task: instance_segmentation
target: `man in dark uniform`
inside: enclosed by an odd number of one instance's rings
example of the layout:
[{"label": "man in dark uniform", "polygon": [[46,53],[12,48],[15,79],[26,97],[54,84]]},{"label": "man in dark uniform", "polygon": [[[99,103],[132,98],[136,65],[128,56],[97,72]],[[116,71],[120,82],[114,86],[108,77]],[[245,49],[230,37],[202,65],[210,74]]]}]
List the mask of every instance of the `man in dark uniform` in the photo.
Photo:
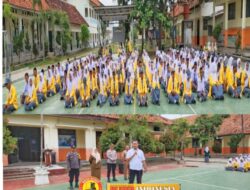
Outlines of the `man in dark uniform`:
[{"label": "man in dark uniform", "polygon": [[67,155],[67,167],[69,172],[69,176],[70,190],[73,190],[73,183],[75,177],[75,188],[79,188],[78,181],[79,181],[80,165],[80,155],[77,153],[75,145],[73,145],[71,146],[71,150]]}]

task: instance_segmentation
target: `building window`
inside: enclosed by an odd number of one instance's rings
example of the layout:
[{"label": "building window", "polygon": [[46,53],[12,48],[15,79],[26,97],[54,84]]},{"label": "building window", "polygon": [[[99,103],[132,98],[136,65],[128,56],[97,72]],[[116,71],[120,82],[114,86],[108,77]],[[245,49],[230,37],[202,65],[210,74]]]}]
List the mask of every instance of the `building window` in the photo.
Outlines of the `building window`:
[{"label": "building window", "polygon": [[89,17],[92,17],[92,12],[90,8],[89,11]]},{"label": "building window", "polygon": [[88,17],[88,8],[85,8],[85,17]]},{"label": "building window", "polygon": [[234,3],[230,3],[228,6],[228,20],[232,20],[235,19],[236,4],[235,1]]},{"label": "building window", "polygon": [[199,139],[197,138],[192,138],[192,148],[199,148],[200,147],[199,144]]},{"label": "building window", "polygon": [[207,30],[208,28],[208,19],[207,18],[203,18],[203,30]]},{"label": "building window", "polygon": [[59,147],[70,147],[72,145],[76,145],[74,146],[78,145],[76,143],[76,131],[74,130],[62,129],[58,129],[58,139]]},{"label": "building window", "polygon": [[[246,0],[246,18],[249,17],[250,17],[250,0]],[[243,0],[241,0],[241,19],[243,15]]]},{"label": "building window", "polygon": [[246,17],[250,17],[250,0],[246,0]]}]

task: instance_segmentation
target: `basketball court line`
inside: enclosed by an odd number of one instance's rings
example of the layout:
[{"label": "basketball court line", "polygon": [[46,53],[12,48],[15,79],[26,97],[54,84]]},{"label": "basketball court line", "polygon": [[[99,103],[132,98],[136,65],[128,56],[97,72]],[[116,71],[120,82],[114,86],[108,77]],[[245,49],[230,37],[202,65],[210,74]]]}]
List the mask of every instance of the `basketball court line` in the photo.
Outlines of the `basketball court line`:
[{"label": "basketball court line", "polygon": [[191,109],[194,114],[198,114],[196,112],[190,104],[188,104],[189,108]]},{"label": "basketball court line", "polygon": [[[205,174],[215,173],[221,170],[215,170],[217,171],[203,172],[199,172],[192,174],[183,175],[174,177],[167,178],[168,181],[169,180],[174,180],[186,182],[196,184],[205,186],[214,187],[222,189],[231,190],[237,190],[239,189],[229,187],[225,187],[211,184],[203,183],[189,180],[181,179],[181,177],[187,177],[200,175]],[[148,180],[147,183],[150,182],[165,182],[166,180],[166,179],[157,179],[155,180]]]}]

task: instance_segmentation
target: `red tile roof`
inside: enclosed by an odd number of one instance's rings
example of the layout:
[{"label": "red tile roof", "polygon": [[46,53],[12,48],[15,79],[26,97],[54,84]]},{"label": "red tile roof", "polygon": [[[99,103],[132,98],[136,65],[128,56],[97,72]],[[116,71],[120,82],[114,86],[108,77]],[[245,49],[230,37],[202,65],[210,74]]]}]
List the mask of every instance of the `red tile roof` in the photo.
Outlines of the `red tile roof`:
[{"label": "red tile roof", "polygon": [[95,5],[96,6],[101,6],[101,2],[98,0],[91,0],[91,3]]},{"label": "red tile roof", "polygon": [[[65,12],[68,14],[69,18],[71,24],[75,24],[78,25],[85,24],[88,26],[87,22],[84,19],[74,6],[68,3],[64,2],[60,0],[41,0],[42,4],[42,8],[43,10],[47,10],[51,9],[60,10]],[[33,10],[32,0],[4,0],[5,3],[8,3],[13,6],[16,7],[29,10]],[[39,12],[39,8],[36,4],[35,10]]]},{"label": "red tile roof", "polygon": [[88,26],[87,22],[85,20],[78,11],[75,6],[72,5],[68,3],[64,2],[60,0],[46,0],[50,8],[53,9],[64,11],[68,14],[70,22],[70,23],[78,25],[86,24]]},{"label": "red tile roof", "polygon": [[[250,134],[250,114],[248,115],[243,115],[243,132],[242,130],[242,115],[231,115],[223,120],[223,122],[220,127],[218,132],[217,133],[218,136],[225,136],[234,134],[238,134],[244,132],[246,134]],[[187,121],[191,124],[193,124],[198,116],[199,115],[193,115],[195,116],[186,117]]]},{"label": "red tile roof", "polygon": [[[33,7],[32,0],[3,0],[4,3],[8,3],[13,6],[16,7],[24,9],[33,10]],[[46,0],[41,0],[42,8],[44,10],[48,10],[49,8],[48,4],[47,4]],[[36,4],[35,9],[37,11],[39,11],[39,8]]]},{"label": "red tile roof", "polygon": [[[225,118],[222,124],[218,133],[219,136],[224,136],[229,135],[242,133],[246,134],[250,134],[250,115],[231,115],[227,118]],[[242,118],[243,120],[243,128],[242,125]]]},{"label": "red tile roof", "polygon": [[[132,119],[132,117],[136,116],[136,118],[141,119],[145,118],[148,123],[162,123],[166,125],[171,125],[172,123],[173,122],[169,120],[160,116],[156,115],[128,115],[110,114],[103,114],[99,115],[95,114],[88,115],[90,114],[81,115],[77,115],[72,114],[68,115],[63,115],[63,117],[75,118],[82,119],[86,119],[96,121],[101,121],[108,122],[117,121],[120,117],[124,117],[129,120],[130,119]],[[54,115],[57,116],[61,116],[59,115]]]}]

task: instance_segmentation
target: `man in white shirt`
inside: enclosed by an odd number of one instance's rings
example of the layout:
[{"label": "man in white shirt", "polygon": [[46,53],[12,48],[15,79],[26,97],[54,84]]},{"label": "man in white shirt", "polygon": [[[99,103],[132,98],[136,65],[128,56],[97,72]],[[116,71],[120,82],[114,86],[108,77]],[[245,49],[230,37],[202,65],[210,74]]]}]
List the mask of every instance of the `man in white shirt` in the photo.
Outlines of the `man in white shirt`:
[{"label": "man in white shirt", "polygon": [[142,183],[142,179],[143,169],[146,173],[147,169],[147,166],[145,161],[145,157],[143,151],[138,148],[138,141],[134,140],[132,143],[132,148],[128,151],[126,155],[126,159],[129,164],[129,184],[133,184],[134,182],[135,176],[137,179],[137,184],[141,184]]},{"label": "man in white shirt", "polygon": [[107,152],[107,179],[109,183],[110,181],[110,175],[112,170],[113,180],[113,181],[117,181],[117,180],[115,176],[116,165],[117,159],[117,153],[115,149],[114,148],[114,144],[112,144],[111,143],[110,148]]}]

